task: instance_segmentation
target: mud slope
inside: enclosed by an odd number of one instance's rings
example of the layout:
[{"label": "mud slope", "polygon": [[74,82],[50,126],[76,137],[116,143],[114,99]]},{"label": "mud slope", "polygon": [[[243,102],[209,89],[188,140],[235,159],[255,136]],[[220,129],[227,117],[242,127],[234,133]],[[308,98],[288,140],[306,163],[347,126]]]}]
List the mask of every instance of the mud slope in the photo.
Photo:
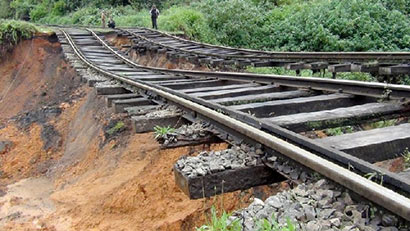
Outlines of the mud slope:
[{"label": "mud slope", "polygon": [[0,64],[0,120],[14,116],[18,113],[24,111],[28,111],[39,108],[39,106],[51,105],[66,101],[72,90],[78,86],[79,79],[75,79],[75,71],[69,67],[63,58],[60,44],[51,37],[40,37],[30,40],[26,40],[18,44],[12,52]]},{"label": "mud slope", "polygon": [[[253,193],[264,194],[262,189],[231,193],[215,199],[191,201],[175,186],[172,165],[182,155],[190,155],[209,148],[205,146],[185,147],[167,150],[160,150],[151,133],[143,134],[133,134],[128,127],[129,121],[122,115],[114,115],[105,107],[103,98],[92,89],[80,84],[80,79],[72,68],[64,61],[59,43],[53,42],[51,38],[38,38],[20,43],[0,66],[0,92],[2,99],[0,103],[0,230],[139,230],[193,230],[204,222],[206,213],[212,205],[222,206],[229,211],[246,205]],[[124,121],[127,126],[124,130],[109,137],[105,131],[118,121]],[[220,144],[209,147],[213,149],[225,149],[227,144]]]}]

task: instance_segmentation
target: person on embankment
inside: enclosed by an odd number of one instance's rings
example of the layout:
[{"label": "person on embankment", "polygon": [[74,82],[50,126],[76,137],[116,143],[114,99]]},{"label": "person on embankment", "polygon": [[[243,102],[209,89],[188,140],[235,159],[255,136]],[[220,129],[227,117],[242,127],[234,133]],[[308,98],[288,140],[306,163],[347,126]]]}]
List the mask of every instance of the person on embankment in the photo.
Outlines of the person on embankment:
[{"label": "person on embankment", "polygon": [[160,12],[159,11],[156,7],[157,6],[153,5],[150,11],[152,23],[153,29],[156,28],[154,29],[158,29],[157,24],[157,19],[159,15]]},{"label": "person on embankment", "polygon": [[115,27],[115,22],[111,16],[110,17],[108,23],[108,27],[112,29],[116,28]]},{"label": "person on embankment", "polygon": [[105,11],[104,9],[101,13],[101,18],[102,28],[105,28],[105,22],[106,16]]}]

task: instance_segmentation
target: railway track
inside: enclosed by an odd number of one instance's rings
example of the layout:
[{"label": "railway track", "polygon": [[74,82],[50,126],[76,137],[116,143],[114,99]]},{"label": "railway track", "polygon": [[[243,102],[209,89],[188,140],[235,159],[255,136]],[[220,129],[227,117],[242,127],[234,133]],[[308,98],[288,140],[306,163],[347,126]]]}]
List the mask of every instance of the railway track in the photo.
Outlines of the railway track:
[{"label": "railway track", "polygon": [[290,70],[295,70],[298,75],[302,69],[312,69],[313,73],[327,70],[332,73],[334,77],[340,72],[366,72],[375,75],[387,75],[410,74],[410,52],[273,52],[234,48],[207,44],[192,41],[173,36],[166,33],[155,30],[144,28],[138,28],[136,29],[121,29],[121,34],[128,36],[133,40],[133,47],[140,52],[147,50],[165,52],[169,57],[184,58],[190,62],[207,64],[215,66],[232,66],[243,67],[251,65],[257,67],[284,67]]},{"label": "railway track", "polygon": [[[86,66],[112,80],[102,79],[95,82],[109,82],[119,95],[113,104],[138,105],[151,105],[165,103],[175,104],[186,111],[185,117],[193,121],[198,119],[207,121],[219,130],[221,137],[230,140],[263,146],[270,154],[289,159],[317,172],[410,221],[410,200],[406,197],[410,192],[410,183],[408,175],[392,173],[372,163],[390,159],[399,156],[410,144],[409,102],[410,96],[410,87],[406,86],[313,78],[304,78],[234,73],[189,71],[147,67],[136,64],[115,48],[108,45],[104,40],[104,36],[99,36],[91,30],[62,30],[59,36],[63,46],[68,46],[72,50],[70,55],[78,57]],[[311,137],[312,131],[345,126],[354,126],[370,121],[383,121],[387,119],[396,119],[400,122],[394,126],[323,138]],[[177,182],[185,192],[190,193],[190,180],[176,169]],[[379,181],[383,178],[383,184],[397,192],[391,190],[360,176],[371,172]],[[258,179],[258,175],[253,175],[250,180]]]}]

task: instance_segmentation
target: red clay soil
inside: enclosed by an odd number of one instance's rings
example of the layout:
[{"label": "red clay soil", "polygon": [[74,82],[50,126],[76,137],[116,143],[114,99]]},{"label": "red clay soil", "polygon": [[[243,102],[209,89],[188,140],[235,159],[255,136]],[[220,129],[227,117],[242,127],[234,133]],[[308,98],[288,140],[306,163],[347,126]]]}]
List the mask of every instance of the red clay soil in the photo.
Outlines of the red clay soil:
[{"label": "red clay soil", "polygon": [[62,101],[62,98],[76,86],[74,83],[76,75],[75,71],[69,67],[63,58],[60,44],[56,42],[51,42],[45,37],[41,37],[30,40],[26,40],[18,44],[12,52],[0,64],[0,121],[13,116],[20,112],[32,110],[36,108],[40,105],[45,105]]}]

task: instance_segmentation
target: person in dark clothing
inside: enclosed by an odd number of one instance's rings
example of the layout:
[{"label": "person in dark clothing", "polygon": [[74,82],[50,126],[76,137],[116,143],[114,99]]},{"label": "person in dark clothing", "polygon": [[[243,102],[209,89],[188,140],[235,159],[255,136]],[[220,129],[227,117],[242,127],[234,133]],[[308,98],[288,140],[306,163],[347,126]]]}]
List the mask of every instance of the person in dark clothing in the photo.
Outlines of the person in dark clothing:
[{"label": "person in dark clothing", "polygon": [[157,6],[153,5],[150,11],[152,22],[152,24],[153,28],[158,29],[157,24],[157,19],[159,15],[159,10],[155,7]]},{"label": "person in dark clothing", "polygon": [[111,16],[108,22],[108,27],[114,29],[115,27],[115,22],[112,18]]}]

